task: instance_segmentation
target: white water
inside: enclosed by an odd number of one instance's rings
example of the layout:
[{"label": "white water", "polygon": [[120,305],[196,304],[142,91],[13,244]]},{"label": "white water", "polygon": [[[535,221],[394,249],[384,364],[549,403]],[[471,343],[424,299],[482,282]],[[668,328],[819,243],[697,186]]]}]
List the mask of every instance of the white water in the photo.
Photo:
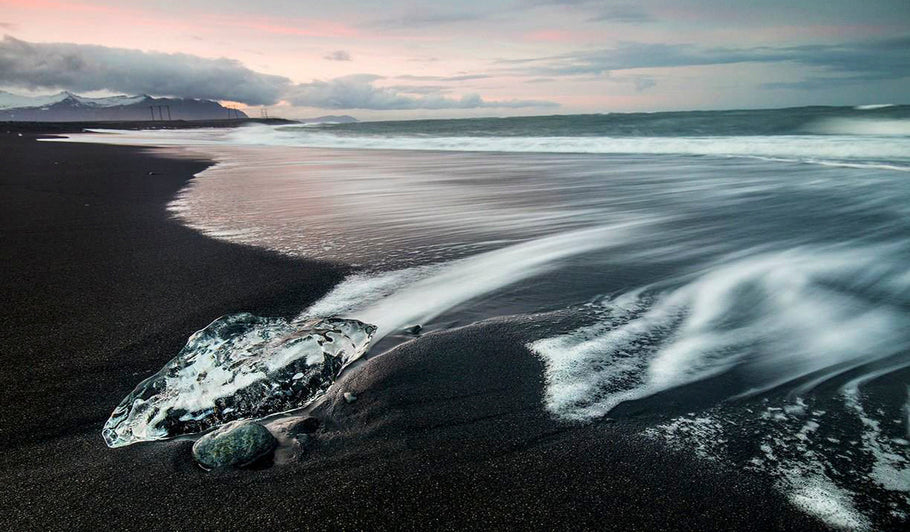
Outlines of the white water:
[{"label": "white water", "polygon": [[[889,248],[817,249],[803,248],[722,261],[676,289],[654,293],[645,298],[640,295],[647,287],[604,302],[606,316],[599,325],[582,327],[570,333],[535,341],[528,346],[546,362],[547,407],[555,414],[568,419],[585,420],[602,416],[624,401],[646,397],[672,388],[697,382],[736,369],[742,374],[744,387],[731,391],[730,396],[741,397],[765,391],[813,375],[812,385],[798,387],[802,394],[849,368],[879,360],[910,350],[910,316],[900,305],[910,302],[910,277],[906,266],[898,263]],[[878,294],[890,294],[895,306],[870,302]]]},{"label": "white water", "polygon": [[139,131],[95,130],[96,134],[83,134],[70,140],[102,142],[114,144],[172,146],[229,144],[239,146],[288,146],[323,148],[482,152],[683,155],[726,157],[761,157],[800,162],[830,164],[867,164],[873,167],[887,161],[890,168],[910,172],[910,120],[833,119],[813,126],[810,130],[825,135],[629,137],[474,137],[338,135],[314,128],[257,125],[234,129],[203,129],[175,131]]},{"label": "white water", "polygon": [[904,119],[889,119],[849,118],[831,118],[817,123],[811,128],[813,132],[832,135],[906,136],[910,135],[910,120]]},{"label": "white water", "polygon": [[[877,530],[866,508],[870,501],[896,522],[905,522],[910,515],[905,512],[910,505],[910,463],[906,457],[910,443],[905,439],[887,437],[884,430],[900,423],[879,411],[873,414],[867,413],[862,392],[852,383],[845,386],[840,399],[828,410],[820,409],[818,401],[807,403],[800,398],[785,403],[767,402],[749,407],[715,408],[706,413],[685,415],[647,430],[647,436],[665,441],[671,449],[681,452],[692,450],[703,459],[723,463],[731,459],[730,444],[742,442],[744,435],[760,435],[759,444],[739,467],[771,476],[774,485],[794,506],[817,517],[836,530]],[[740,448],[735,451],[742,456],[744,449]],[[858,422],[859,433],[852,429]]]},{"label": "white water", "polygon": [[[850,131],[851,124],[838,123],[833,125],[841,129],[840,136],[819,137],[815,135],[708,137],[405,137],[342,136],[323,132],[257,128],[241,129],[231,133],[231,142],[242,144],[257,144],[335,148],[500,152],[678,155],[772,157],[797,161],[812,161],[891,160],[910,159],[910,138],[895,137],[875,138],[856,137],[856,131]],[[867,135],[877,128],[890,133],[875,133],[889,135],[907,135],[910,130],[910,121],[887,121],[886,125],[878,121],[862,122]],[[900,167],[910,171],[910,165]]]},{"label": "white water", "polygon": [[[910,168],[910,139],[894,135],[861,135],[855,131],[881,132],[884,124],[828,124],[814,127],[851,127],[853,134],[764,137],[527,138],[339,136],[317,129],[255,127],[229,130],[92,134],[72,139],[128,144],[186,146],[215,158],[219,164],[200,174],[170,206],[182,222],[215,237],[305,257],[339,260],[366,266],[304,312],[303,317],[343,315],[378,325],[377,340],[415,323],[437,327],[515,313],[532,314],[556,310],[573,319],[566,329],[528,331],[527,345],[545,362],[545,407],[560,419],[590,422],[635,399],[653,401],[698,389],[711,396],[712,411],[665,422],[691,451],[725,461],[715,450],[728,440],[763,442],[754,470],[767,474],[794,504],[838,527],[870,527],[869,508],[909,507],[899,495],[907,446],[885,439],[894,427],[874,402],[864,402],[863,387],[906,366],[910,345],[909,192],[904,171]],[[760,406],[765,397],[781,391],[806,400],[846,378],[855,383],[857,402],[846,391],[832,411],[785,415]],[[833,414],[852,416],[863,432],[844,436],[830,446],[820,433],[843,422]],[[874,469],[845,468],[840,460],[846,445],[862,445],[856,456],[876,465]],[[383,151],[315,149],[311,146],[387,149]],[[745,412],[732,405],[752,404]],[[512,153],[465,153],[460,150]]]},{"label": "white water", "polygon": [[463,303],[554,269],[560,260],[597,250],[603,250],[629,241],[636,229],[655,222],[651,220],[640,220],[633,222],[604,226],[558,234],[438,265],[417,267],[372,275],[357,274],[347,279],[303,313],[302,317],[323,317],[335,315],[345,315],[377,326],[374,341],[412,324],[424,324]]}]

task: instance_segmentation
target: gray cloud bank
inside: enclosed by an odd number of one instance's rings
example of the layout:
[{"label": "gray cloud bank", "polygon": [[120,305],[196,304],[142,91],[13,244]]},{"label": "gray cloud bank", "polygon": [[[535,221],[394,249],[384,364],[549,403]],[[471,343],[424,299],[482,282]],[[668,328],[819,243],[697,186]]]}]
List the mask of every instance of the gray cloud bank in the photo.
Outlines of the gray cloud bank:
[{"label": "gray cloud bank", "polygon": [[77,91],[111,90],[135,94],[140,93],[195,98],[238,101],[253,105],[271,104],[279,99],[283,90],[291,82],[287,78],[254,72],[233,59],[208,59],[186,54],[168,54],[100,46],[63,43],[31,43],[6,36],[0,44],[0,84],[26,87],[30,89],[61,88]]},{"label": "gray cloud bank", "polygon": [[590,21],[604,21],[621,22],[633,24],[638,24],[655,21],[654,19],[646,10],[639,6],[633,5],[617,5],[615,6],[609,6],[605,8],[596,15],[588,19]]},{"label": "gray cloud bank", "polygon": [[854,83],[864,81],[904,78],[910,76],[910,36],[896,38],[844,43],[773,47],[767,46],[744,48],[704,48],[689,44],[658,44],[624,43],[614,48],[570,53],[545,57],[498,61],[502,65],[506,65],[503,72],[515,75],[542,76],[565,76],[602,75],[615,70],[673,67],[719,65],[742,63],[788,63],[824,69],[825,75],[789,84],[776,84],[777,89],[786,86],[793,88],[816,88],[820,82],[828,84]]},{"label": "gray cloud bank", "polygon": [[[0,43],[0,85],[39,89],[65,89],[77,91],[105,90],[135,94],[144,93],[161,96],[237,101],[251,105],[272,105],[285,100],[293,105],[329,109],[369,109],[373,110],[547,107],[557,106],[552,102],[533,100],[510,100],[488,101],[473,93],[454,99],[430,90],[427,94],[405,93],[390,87],[378,87],[373,83],[381,77],[365,74],[295,85],[289,78],[256,72],[233,59],[209,59],[186,54],[170,54],[100,46],[65,43],[32,43],[6,36]],[[342,60],[343,55],[336,52],[335,60]]]},{"label": "gray cloud bank", "polygon": [[[285,99],[292,105],[330,109],[385,109],[392,110],[427,109],[462,109],[491,107],[506,108],[539,107],[554,107],[558,105],[552,102],[533,100],[513,100],[487,101],[475,94],[464,95],[460,98],[447,97],[429,87],[376,87],[373,83],[382,77],[368,74],[358,74],[325,81],[316,80],[310,83],[295,85]],[[418,92],[430,92],[427,94],[415,94]]]},{"label": "gray cloud bank", "polygon": [[464,22],[470,22],[480,20],[484,18],[483,14],[476,12],[463,11],[455,12],[422,12],[418,11],[409,14],[394,18],[387,18],[375,21],[365,24],[365,27],[379,29],[409,29],[422,27]]},{"label": "gray cloud bank", "polygon": [[337,61],[351,61],[352,59],[350,53],[344,50],[336,50],[324,56],[324,59],[328,60]]}]

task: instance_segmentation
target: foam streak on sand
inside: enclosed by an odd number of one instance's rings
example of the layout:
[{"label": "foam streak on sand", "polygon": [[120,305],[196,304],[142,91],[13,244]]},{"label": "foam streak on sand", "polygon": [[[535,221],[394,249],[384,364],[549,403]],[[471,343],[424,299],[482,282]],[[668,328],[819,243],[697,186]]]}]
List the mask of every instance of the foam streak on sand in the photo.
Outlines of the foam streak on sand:
[{"label": "foam streak on sand", "polygon": [[[292,322],[243,314],[224,317],[192,336],[183,350],[157,374],[143,382],[116,409],[105,426],[104,437],[112,447],[201,431],[241,417],[261,417],[301,406],[321,395],[342,369],[362,356],[373,342],[409,324],[426,322],[459,304],[546,271],[561,259],[626,242],[632,229],[644,221],[562,233],[453,262],[369,276],[354,275]],[[358,317],[362,321],[332,318],[340,314]]]},{"label": "foam streak on sand", "polygon": [[[910,280],[899,248],[880,247],[843,249],[796,249],[723,261],[693,279],[678,279],[678,289],[645,288],[604,300],[598,309],[599,323],[529,344],[546,364],[546,407],[561,419],[591,421],[626,401],[644,398],[685,386],[694,387],[719,375],[736,375],[725,384],[705,384],[719,399],[737,400],[701,414],[688,414],[645,432],[668,442],[673,449],[694,451],[700,457],[725,462],[743,460],[743,449],[729,456],[728,444],[761,435],[760,451],[739,465],[774,477],[776,486],[793,504],[837,529],[862,530],[873,528],[869,516],[858,510],[862,506],[888,510],[894,522],[905,520],[910,503],[910,467],[906,438],[894,437],[902,420],[896,410],[886,410],[877,402],[874,415],[865,404],[861,387],[906,369],[910,363]],[[841,394],[823,402],[813,393],[820,385],[848,374],[853,376],[840,386]],[[742,400],[766,395],[760,404]],[[792,391],[782,395],[769,393],[780,389]]]},{"label": "foam streak on sand", "polygon": [[369,275],[359,274],[352,276],[307,310],[303,316],[316,317],[342,314],[377,325],[375,341],[410,324],[424,323],[462,303],[540,274],[553,268],[559,260],[592,251],[601,250],[627,242],[635,229],[654,220],[641,220],[634,222],[604,226],[558,234],[443,264]]},{"label": "foam streak on sand", "polygon": [[744,388],[732,391],[731,395],[755,394],[814,375],[814,386],[843,371],[843,365],[867,364],[910,349],[910,316],[898,306],[883,306],[872,302],[884,291],[910,296],[910,285],[899,260],[886,267],[884,248],[837,251],[799,249],[785,252],[765,254],[721,264],[677,288],[642,299],[639,290],[617,300],[605,300],[611,315],[604,323],[529,344],[547,364],[548,408],[559,416],[581,420],[604,415],[621,402],[700,381],[735,369],[740,373]]}]

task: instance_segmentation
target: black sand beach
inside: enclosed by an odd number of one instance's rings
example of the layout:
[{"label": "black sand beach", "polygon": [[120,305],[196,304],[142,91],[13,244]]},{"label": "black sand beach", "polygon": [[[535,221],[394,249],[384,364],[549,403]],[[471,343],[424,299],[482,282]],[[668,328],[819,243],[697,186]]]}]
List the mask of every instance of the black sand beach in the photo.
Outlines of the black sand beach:
[{"label": "black sand beach", "polygon": [[[312,446],[298,459],[257,469],[206,473],[192,463],[189,440],[142,444],[111,450],[104,445],[99,430],[112,409],[138,382],[158,369],[182,347],[188,335],[224,313],[247,311],[264,315],[292,316],[340,281],[347,269],[342,265],[297,261],[263,251],[213,241],[170,220],[164,206],[207,161],[165,158],[134,148],[36,142],[32,136],[0,135],[0,258],[0,350],[2,354],[0,430],[0,527],[6,530],[47,529],[239,529],[534,528],[640,530],[823,530],[821,524],[789,507],[771,487],[742,472],[717,470],[684,454],[673,454],[629,436],[623,420],[578,426],[555,422],[542,408],[541,362],[510,336],[517,324],[504,320],[421,337],[367,363],[341,380],[316,414],[324,420]],[[339,399],[342,391],[353,391],[360,399],[351,405]]]}]

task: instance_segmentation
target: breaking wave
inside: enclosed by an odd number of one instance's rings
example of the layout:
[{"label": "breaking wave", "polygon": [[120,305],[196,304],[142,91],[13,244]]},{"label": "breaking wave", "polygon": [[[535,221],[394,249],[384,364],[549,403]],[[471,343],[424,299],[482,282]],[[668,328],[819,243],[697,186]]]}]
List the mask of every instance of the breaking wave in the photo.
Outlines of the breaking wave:
[{"label": "breaking wave", "polygon": [[830,118],[818,122],[809,128],[812,132],[831,135],[843,135],[906,136],[910,135],[910,119],[892,119],[850,118]]},{"label": "breaking wave", "polygon": [[551,136],[517,135],[495,136],[409,135],[394,132],[384,135],[365,134],[348,131],[336,132],[329,128],[255,125],[231,130],[215,129],[128,132],[111,130],[97,130],[71,138],[79,142],[92,141],[115,144],[167,146],[212,146],[223,144],[242,146],[271,146],[346,149],[526,153],[676,155],[722,157],[754,157],[813,164],[838,165],[910,171],[910,119],[832,118],[813,122],[788,135],[746,135],[724,136],[711,135],[651,136]]},{"label": "breaking wave", "polygon": [[[891,131],[883,134],[910,135],[910,121],[899,120],[883,121],[858,121],[844,122],[837,121],[817,126],[821,132],[832,136],[802,135],[773,136],[633,137],[558,137],[512,136],[502,137],[418,136],[393,136],[339,135],[324,131],[298,128],[245,128],[231,133],[231,141],[241,144],[314,147],[320,148],[493,152],[620,154],[681,155],[732,157],[763,157],[813,163],[820,161],[830,164],[840,162],[874,164],[883,161],[905,160],[908,164],[890,165],[896,169],[910,170],[910,138],[895,137],[886,139],[856,137],[857,134],[872,135],[874,130]],[[850,132],[850,127],[860,132]]]}]

